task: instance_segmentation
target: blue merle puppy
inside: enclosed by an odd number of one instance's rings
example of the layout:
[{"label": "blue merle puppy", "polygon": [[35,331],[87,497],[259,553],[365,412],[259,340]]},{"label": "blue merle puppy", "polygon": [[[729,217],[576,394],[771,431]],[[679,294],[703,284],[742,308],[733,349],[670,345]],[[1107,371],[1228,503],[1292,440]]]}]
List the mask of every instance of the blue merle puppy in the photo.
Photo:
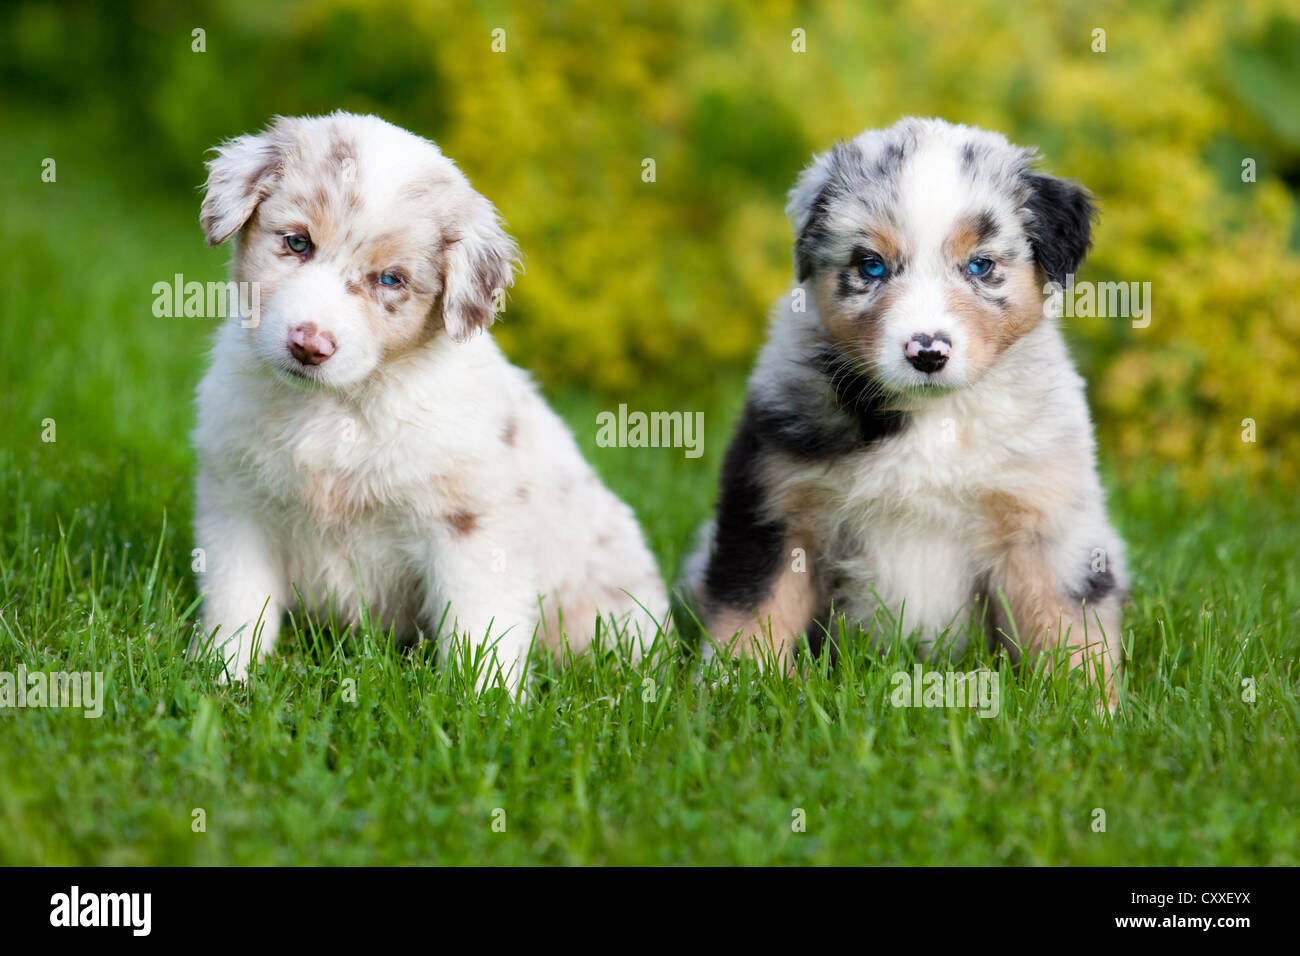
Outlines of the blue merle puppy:
[{"label": "blue merle puppy", "polygon": [[814,159],[790,194],[797,284],[779,306],[750,382],[745,412],[725,458],[716,517],[686,568],[685,588],[716,647],[790,665],[801,634],[816,642],[836,614],[869,628],[877,642],[901,635],[926,656],[941,645],[956,654],[985,625],[1016,659],[1048,651],[1102,683],[1111,710],[1117,701],[1122,606],[1127,588],[1122,541],[1108,520],[1084,389],[1057,326],[1051,286],[1077,270],[1089,246],[1094,207],[1084,188],[1034,170],[1035,150],[1015,146],[996,133],[933,119],[906,118],[886,130],[870,130]]}]

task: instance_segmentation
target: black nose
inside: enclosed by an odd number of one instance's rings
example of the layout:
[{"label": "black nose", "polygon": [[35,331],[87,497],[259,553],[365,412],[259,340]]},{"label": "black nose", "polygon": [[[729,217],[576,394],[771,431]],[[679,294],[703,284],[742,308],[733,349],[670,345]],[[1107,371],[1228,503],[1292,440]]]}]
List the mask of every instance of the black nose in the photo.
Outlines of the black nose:
[{"label": "black nose", "polygon": [[948,360],[950,352],[950,343],[945,335],[941,334],[933,337],[927,334],[915,334],[905,347],[905,355],[912,366],[922,372],[931,373],[941,370]]}]

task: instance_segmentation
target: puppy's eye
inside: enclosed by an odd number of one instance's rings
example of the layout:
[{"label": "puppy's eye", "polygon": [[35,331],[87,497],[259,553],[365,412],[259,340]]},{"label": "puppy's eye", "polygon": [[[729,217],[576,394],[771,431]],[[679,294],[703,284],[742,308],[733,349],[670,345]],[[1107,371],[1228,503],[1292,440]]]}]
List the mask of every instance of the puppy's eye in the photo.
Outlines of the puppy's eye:
[{"label": "puppy's eye", "polygon": [[382,285],[388,287],[395,287],[401,285],[403,280],[400,274],[391,271],[382,273],[379,277],[378,282]]},{"label": "puppy's eye", "polygon": [[969,275],[978,277],[987,275],[992,269],[994,264],[991,259],[984,257],[977,257],[972,259],[967,263],[965,271]]},{"label": "puppy's eye", "polygon": [[870,280],[879,280],[885,278],[888,273],[888,269],[884,262],[877,255],[869,254],[859,263],[859,271],[863,278]]},{"label": "puppy's eye", "polygon": [[299,234],[291,234],[284,237],[285,244],[288,249],[298,255],[304,255],[312,249],[312,242],[307,236]]}]

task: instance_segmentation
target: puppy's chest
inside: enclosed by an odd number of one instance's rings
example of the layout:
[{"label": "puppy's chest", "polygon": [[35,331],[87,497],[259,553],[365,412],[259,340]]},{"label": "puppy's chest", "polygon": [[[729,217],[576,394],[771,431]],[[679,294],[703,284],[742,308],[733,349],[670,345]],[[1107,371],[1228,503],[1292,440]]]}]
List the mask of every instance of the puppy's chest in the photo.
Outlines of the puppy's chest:
[{"label": "puppy's chest", "polygon": [[912,422],[900,433],[867,447],[844,461],[839,481],[852,497],[899,503],[913,502],[922,507],[951,504],[998,482],[1012,465],[997,438],[986,423],[945,415],[929,415]]},{"label": "puppy's chest", "polygon": [[284,514],[321,528],[335,530],[387,521],[398,521],[435,509],[442,480],[435,464],[417,450],[422,446],[418,436],[376,434],[374,429],[352,416],[332,414],[303,415],[288,419],[271,419],[263,422],[257,447],[251,450],[253,480]]},{"label": "puppy's chest", "polygon": [[909,548],[928,541],[938,548],[971,548],[987,526],[987,514],[982,505],[992,490],[1012,481],[1016,466],[979,424],[940,414],[912,422],[901,432],[837,461],[820,474],[809,478],[817,508],[817,537],[836,542],[843,553],[885,549],[905,541]]}]

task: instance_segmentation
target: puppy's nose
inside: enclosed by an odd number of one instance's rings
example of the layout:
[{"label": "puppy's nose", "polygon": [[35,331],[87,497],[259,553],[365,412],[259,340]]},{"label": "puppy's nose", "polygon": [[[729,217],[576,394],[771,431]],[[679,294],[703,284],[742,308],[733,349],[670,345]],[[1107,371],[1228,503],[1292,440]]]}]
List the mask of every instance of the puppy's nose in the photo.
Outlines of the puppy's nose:
[{"label": "puppy's nose", "polygon": [[946,335],[939,333],[934,336],[923,334],[915,334],[905,346],[905,355],[912,366],[925,373],[933,373],[943,368],[949,358],[951,345]]},{"label": "puppy's nose", "polygon": [[319,365],[328,359],[336,350],[336,343],[331,333],[318,331],[314,324],[308,323],[292,328],[289,335],[288,348],[292,356],[303,365]]}]

